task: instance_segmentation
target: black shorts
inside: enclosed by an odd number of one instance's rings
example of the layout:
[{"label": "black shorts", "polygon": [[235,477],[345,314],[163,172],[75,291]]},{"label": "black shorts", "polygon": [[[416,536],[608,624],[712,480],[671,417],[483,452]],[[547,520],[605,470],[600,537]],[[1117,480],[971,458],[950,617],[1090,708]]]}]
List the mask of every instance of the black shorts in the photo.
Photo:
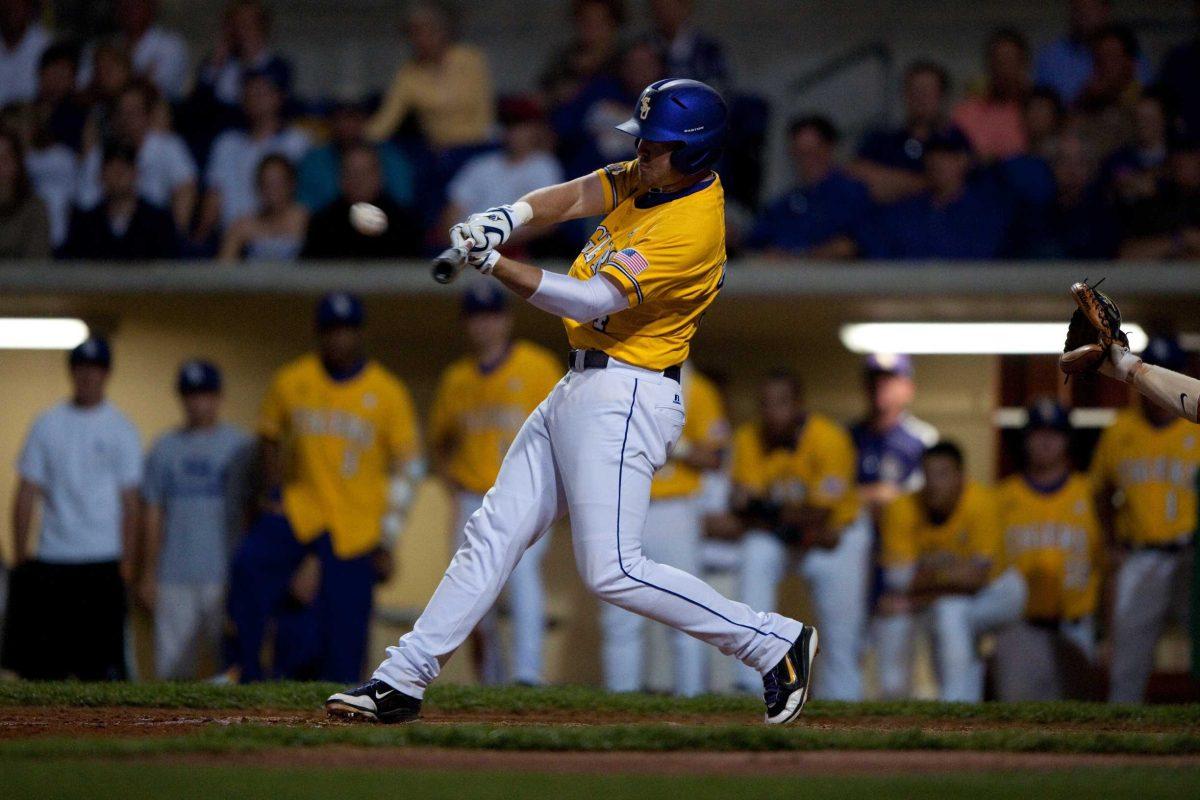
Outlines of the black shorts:
[{"label": "black shorts", "polygon": [[57,564],[30,560],[11,572],[7,619],[0,665],[29,680],[59,680],[69,678],[84,680],[122,680],[126,678],[125,641],[126,593],[117,562],[81,564]]}]

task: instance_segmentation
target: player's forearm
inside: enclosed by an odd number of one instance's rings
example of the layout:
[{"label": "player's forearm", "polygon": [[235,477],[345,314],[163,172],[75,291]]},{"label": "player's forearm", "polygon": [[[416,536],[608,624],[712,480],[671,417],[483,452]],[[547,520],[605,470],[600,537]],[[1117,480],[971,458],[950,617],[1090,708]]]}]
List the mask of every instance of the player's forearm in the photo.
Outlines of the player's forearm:
[{"label": "player's forearm", "polygon": [[143,580],[155,576],[157,572],[162,536],[163,517],[161,508],[157,505],[148,503],[143,507],[142,520],[143,534],[141,552],[141,562],[139,566],[139,574]]},{"label": "player's forearm", "polygon": [[599,178],[592,173],[564,183],[538,189],[523,196],[517,201],[527,203],[531,210],[531,217],[525,222],[538,225],[553,225],[564,221],[598,215],[604,212],[603,188]]},{"label": "player's forearm", "polygon": [[136,563],[139,553],[139,503],[136,488],[128,488],[121,491],[121,522],[123,553],[122,563],[128,565],[123,570],[126,580],[132,578],[132,564]]},{"label": "player's forearm", "polygon": [[1139,363],[1130,372],[1128,380],[1138,392],[1163,408],[1191,422],[1200,422],[1200,380],[1154,365]]},{"label": "player's forearm", "polygon": [[34,504],[38,491],[30,482],[23,480],[19,483],[13,507],[14,557],[16,565],[22,563],[28,556],[28,550],[29,534],[32,521]]},{"label": "player's forearm", "polygon": [[597,275],[585,281],[551,272],[501,256],[490,273],[507,287],[539,309],[559,317],[584,322],[614,313],[628,307],[628,300],[622,291],[604,275]]}]

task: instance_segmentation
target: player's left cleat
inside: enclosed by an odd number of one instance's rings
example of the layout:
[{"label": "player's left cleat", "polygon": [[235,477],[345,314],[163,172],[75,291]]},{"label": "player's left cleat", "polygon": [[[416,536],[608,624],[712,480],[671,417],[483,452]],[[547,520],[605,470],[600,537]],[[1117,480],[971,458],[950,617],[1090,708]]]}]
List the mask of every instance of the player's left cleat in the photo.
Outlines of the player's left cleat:
[{"label": "player's left cleat", "polygon": [[812,674],[812,661],[819,650],[817,630],[810,625],[803,625],[800,636],[778,664],[763,676],[764,700],[766,706],[765,723],[770,724],[786,724],[796,719],[807,702]]},{"label": "player's left cleat", "polygon": [[334,693],[324,704],[329,716],[350,721],[366,721],[388,723],[408,722],[418,719],[422,701],[405,694],[384,682],[376,679],[372,679],[363,685],[345,692]]}]

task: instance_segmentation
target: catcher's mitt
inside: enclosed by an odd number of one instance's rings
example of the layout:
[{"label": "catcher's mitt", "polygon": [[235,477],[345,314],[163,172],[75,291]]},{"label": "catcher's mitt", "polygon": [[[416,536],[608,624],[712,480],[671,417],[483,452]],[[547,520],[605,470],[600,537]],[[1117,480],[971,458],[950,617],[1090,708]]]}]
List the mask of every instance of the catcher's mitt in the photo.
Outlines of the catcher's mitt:
[{"label": "catcher's mitt", "polygon": [[1110,298],[1085,282],[1078,282],[1071,286],[1071,293],[1078,307],[1072,315],[1060,363],[1061,370],[1068,375],[1096,370],[1109,356],[1109,346],[1115,342],[1128,346],[1126,335],[1120,330],[1121,318],[1119,309]]}]

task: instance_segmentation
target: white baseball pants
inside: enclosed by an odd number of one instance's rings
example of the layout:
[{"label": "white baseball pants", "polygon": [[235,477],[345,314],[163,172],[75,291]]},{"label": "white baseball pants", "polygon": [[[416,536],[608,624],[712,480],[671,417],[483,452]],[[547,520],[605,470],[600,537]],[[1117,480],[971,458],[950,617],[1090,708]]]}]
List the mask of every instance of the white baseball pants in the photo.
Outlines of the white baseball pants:
[{"label": "white baseball pants", "polygon": [[[643,552],[658,562],[694,574],[700,572],[701,520],[696,498],[689,496],[650,501],[644,526]],[[640,691],[646,688],[647,634],[644,618],[614,605],[606,604],[600,609],[600,621],[603,638],[602,650],[605,686],[609,691],[620,692]],[[701,642],[679,631],[671,631],[669,635],[673,676],[673,692],[681,696],[695,696],[705,692],[705,651]]]},{"label": "white baseball pants", "polygon": [[373,676],[418,698],[492,605],[522,555],[558,519],[569,512],[577,567],[586,586],[603,600],[668,625],[707,642],[764,674],[780,661],[801,631],[801,623],[774,613],[762,613],[722,596],[696,577],[645,558],[641,546],[651,479],[680,435],[684,417],[679,384],[658,373],[611,361],[608,368],[568,373],[524,424],[505,458],[495,485],[465,527],[465,544],[459,549],[413,630],[392,647]]},{"label": "white baseball pants", "polygon": [[[536,685],[542,683],[543,648],[546,623],[544,590],[540,566],[550,542],[549,536],[543,536],[527,550],[511,574],[506,589],[512,632],[511,672],[506,661],[501,641],[498,616],[495,609],[488,612],[478,625],[482,640],[482,682],[487,685],[497,685],[512,682]],[[482,505],[484,496],[468,492],[459,492],[455,544],[457,549],[465,543],[465,527],[468,520]]]},{"label": "white baseball pants", "polygon": [[1168,617],[1173,616],[1187,628],[1189,611],[1188,588],[1191,582],[1193,552],[1189,547],[1177,552],[1149,549],[1136,550],[1126,556],[1116,574],[1116,595],[1112,623],[1112,661],[1108,701],[1116,703],[1142,703],[1154,663],[1155,649]]},{"label": "white baseball pants", "polygon": [[156,605],[154,610],[155,664],[155,677],[159,680],[193,680],[201,676],[199,671],[202,658],[208,658],[214,666],[219,664],[221,638],[225,622],[225,585],[221,583],[166,583],[158,584]]}]

